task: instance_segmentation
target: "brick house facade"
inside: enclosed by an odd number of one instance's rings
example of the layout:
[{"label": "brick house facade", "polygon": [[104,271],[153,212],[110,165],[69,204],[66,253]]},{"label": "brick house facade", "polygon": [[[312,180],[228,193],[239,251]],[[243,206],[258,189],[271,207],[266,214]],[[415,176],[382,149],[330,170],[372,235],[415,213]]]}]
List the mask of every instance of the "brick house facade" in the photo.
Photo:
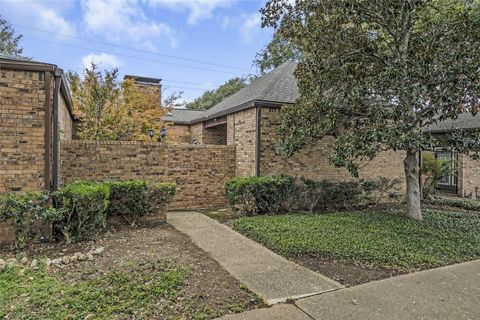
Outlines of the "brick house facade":
[{"label": "brick house facade", "polygon": [[0,192],[24,192],[54,189],[58,184],[60,144],[59,139],[72,139],[74,118],[72,111],[72,103],[63,70],[52,64],[37,62],[33,61],[0,57]]},{"label": "brick house facade", "polygon": [[[290,157],[282,156],[278,149],[278,131],[282,118],[282,106],[294,103],[298,96],[298,90],[293,72],[296,66],[294,62],[287,62],[269,73],[256,79],[248,86],[224,100],[209,110],[202,112],[187,110],[176,110],[168,120],[173,124],[172,128],[189,126],[190,139],[185,135],[183,140],[203,144],[223,144],[235,146],[235,176],[249,176],[275,174],[285,174],[298,177],[302,176],[320,180],[341,181],[352,180],[351,176],[346,169],[334,167],[329,161],[329,155],[333,152],[334,138],[326,137],[312,145],[306,147]],[[359,172],[360,178],[375,179],[380,177],[397,178],[404,183],[404,173],[403,160],[406,155],[402,152],[387,151],[381,153],[371,161],[360,164]],[[459,155],[458,168],[458,196],[472,196],[480,187],[480,163],[465,155]],[[452,128],[480,129],[480,118],[467,115],[460,117],[459,121],[445,122],[427,130],[432,131],[444,132]]]},{"label": "brick house facade", "polygon": [[[0,57],[0,193],[51,190],[65,182],[83,179],[90,180],[144,178],[150,181],[176,181],[180,187],[180,194],[176,207],[198,207],[198,197],[202,197],[201,206],[218,205],[224,201],[223,184],[228,177],[279,174],[335,181],[343,181],[353,179],[345,169],[332,166],[328,159],[334,144],[333,138],[327,137],[301,150],[291,157],[284,157],[278,149],[278,128],[282,120],[282,106],[294,103],[298,96],[298,91],[293,73],[296,66],[294,62],[287,62],[264,76],[258,78],[249,85],[207,111],[173,109],[163,120],[168,124],[166,145],[179,145],[170,149],[158,143],[138,143],[133,146],[128,142],[100,144],[96,142],[68,143],[74,136],[74,119],[71,99],[65,78],[61,69],[52,64]],[[403,163],[404,153],[391,151],[381,153],[371,161],[360,164],[360,178],[373,179],[380,177],[399,178],[404,181]],[[465,155],[459,155],[458,168],[458,195],[471,197],[480,187],[480,164]],[[479,117],[461,116],[457,122],[428,129],[439,134],[457,127],[476,130],[480,127]],[[170,157],[166,151],[172,151],[176,157]],[[147,80],[151,82],[153,78],[141,78]],[[209,193],[214,201],[206,197]]]}]

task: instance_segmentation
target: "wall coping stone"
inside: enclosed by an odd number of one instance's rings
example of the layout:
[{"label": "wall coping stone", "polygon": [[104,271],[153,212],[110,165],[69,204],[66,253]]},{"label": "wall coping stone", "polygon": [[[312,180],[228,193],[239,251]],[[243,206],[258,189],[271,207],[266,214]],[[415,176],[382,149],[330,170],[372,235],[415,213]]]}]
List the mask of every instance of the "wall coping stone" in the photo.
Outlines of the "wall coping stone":
[{"label": "wall coping stone", "polygon": [[77,145],[81,144],[88,145],[96,144],[97,145],[132,145],[150,147],[155,147],[167,149],[233,149],[236,147],[233,145],[214,145],[202,144],[198,145],[192,144],[164,144],[156,142],[132,141],[109,141],[87,140],[65,140],[61,143],[73,145]]}]

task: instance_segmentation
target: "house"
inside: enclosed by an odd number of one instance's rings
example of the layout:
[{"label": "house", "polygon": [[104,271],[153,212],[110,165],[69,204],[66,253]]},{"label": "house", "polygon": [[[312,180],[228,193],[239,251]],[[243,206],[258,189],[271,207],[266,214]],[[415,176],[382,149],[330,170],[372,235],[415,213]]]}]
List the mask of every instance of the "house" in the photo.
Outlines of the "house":
[{"label": "house", "polygon": [[[291,157],[284,156],[279,152],[277,130],[282,120],[282,106],[294,103],[299,95],[294,72],[297,64],[289,61],[270,72],[256,79],[252,83],[208,110],[203,112],[181,109],[174,110],[165,120],[173,123],[172,131],[181,131],[183,142],[219,145],[234,145],[236,159],[235,176],[249,176],[273,174],[287,174],[293,176],[303,176],[314,179],[325,179],[335,181],[340,181],[352,179],[349,173],[343,168],[335,168],[329,162],[328,158],[332,151],[334,141],[332,137],[327,137],[303,149]],[[399,178],[404,182],[403,152],[386,151],[381,153],[371,161],[360,165],[360,178],[375,179],[380,177]],[[458,163],[458,175],[449,178],[454,189],[461,196],[471,195],[480,185],[480,165],[465,155],[460,155]],[[441,133],[458,127],[471,130],[480,128],[480,116],[462,115],[455,121],[445,121],[429,128],[430,132]]]},{"label": "house", "polygon": [[24,59],[12,58],[0,55],[0,194],[6,192],[24,192],[56,189],[58,183],[60,140],[72,139],[73,135],[75,118],[72,111],[72,101],[66,79],[62,69],[53,64]]}]

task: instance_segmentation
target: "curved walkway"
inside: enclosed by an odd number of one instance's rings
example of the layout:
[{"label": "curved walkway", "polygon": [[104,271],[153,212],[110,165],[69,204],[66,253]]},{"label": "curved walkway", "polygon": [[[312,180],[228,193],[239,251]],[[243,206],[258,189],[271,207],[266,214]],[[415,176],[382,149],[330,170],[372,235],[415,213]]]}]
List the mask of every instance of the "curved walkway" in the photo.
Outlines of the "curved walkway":
[{"label": "curved walkway", "polygon": [[196,244],[206,251],[228,271],[260,296],[270,305],[290,299],[296,300],[289,304],[277,304],[269,308],[253,310],[240,314],[226,316],[221,319],[230,320],[309,320],[313,319],[332,320],[368,319],[377,320],[445,320],[456,319],[467,320],[480,319],[480,260],[433,269],[372,282],[349,288],[344,288],[335,281],[293,263],[223,225],[197,212],[169,212],[167,221],[180,231],[189,235]]},{"label": "curved walkway", "polygon": [[210,218],[197,212],[169,212],[166,221],[180,231],[190,236],[194,243],[207,252],[224,268],[241,282],[248,286],[251,290],[262,298],[268,305],[286,301],[290,299],[298,299],[342,288],[342,285],[320,274],[298,265],[274,253],[270,250],[251,240]]}]

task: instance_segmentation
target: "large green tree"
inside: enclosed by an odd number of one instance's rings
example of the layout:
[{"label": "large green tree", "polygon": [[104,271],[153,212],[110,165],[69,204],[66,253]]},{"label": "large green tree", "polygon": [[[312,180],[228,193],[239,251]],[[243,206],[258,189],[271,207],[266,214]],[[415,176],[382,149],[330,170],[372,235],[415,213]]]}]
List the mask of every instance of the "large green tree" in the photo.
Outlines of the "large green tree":
[{"label": "large green tree", "polygon": [[247,85],[247,78],[237,77],[227,81],[222,85],[216,89],[207,91],[203,93],[200,97],[196,98],[193,102],[188,103],[186,106],[187,109],[202,110],[207,110],[214,106],[221,101],[231,95],[243,88]]},{"label": "large green tree", "polygon": [[19,42],[23,35],[16,35],[15,31],[11,25],[4,19],[0,16],[0,54],[1,54],[13,57],[20,57],[23,51],[23,49],[19,46]]},{"label": "large green tree", "polygon": [[122,100],[121,89],[118,79],[118,70],[116,69],[101,72],[93,62],[90,67],[85,69],[82,75],[70,71],[67,75],[69,81],[75,112],[81,119],[78,132],[79,138],[85,140],[123,140],[127,134],[125,126],[125,118],[127,113],[125,105]]},{"label": "large green tree", "polygon": [[301,53],[291,42],[284,38],[280,32],[273,33],[272,39],[261,51],[257,53],[253,63],[259,70],[261,74],[263,74],[277,67],[283,63],[289,60],[294,61],[298,61]]},{"label": "large green tree", "polygon": [[[425,127],[440,121],[452,119],[465,112],[476,114],[479,104],[480,82],[480,5],[478,0],[317,0],[277,1],[270,0],[262,10],[263,25],[272,27],[287,41],[300,50],[300,62],[295,73],[301,93],[296,105],[288,108],[281,128],[286,151],[291,154],[304,146],[327,135],[337,137],[331,160],[337,166],[345,166],[354,176],[358,176],[358,163],[372,159],[385,149],[405,152],[404,165],[406,185],[407,216],[421,221],[418,157],[418,150],[446,142],[425,132]],[[479,139],[458,131],[445,138],[462,151],[478,149]]]},{"label": "large green tree", "polygon": [[78,134],[79,138],[85,140],[120,140],[135,141],[150,140],[148,133],[150,129],[157,131],[165,125],[163,118],[169,108],[169,104],[173,104],[181,97],[181,93],[173,93],[165,98],[163,102],[165,108],[160,101],[160,95],[157,87],[143,86],[138,86],[133,79],[118,80],[118,69],[99,71],[97,66],[93,62],[90,67],[85,69],[82,75],[70,71],[68,75],[75,111],[80,119]]}]

